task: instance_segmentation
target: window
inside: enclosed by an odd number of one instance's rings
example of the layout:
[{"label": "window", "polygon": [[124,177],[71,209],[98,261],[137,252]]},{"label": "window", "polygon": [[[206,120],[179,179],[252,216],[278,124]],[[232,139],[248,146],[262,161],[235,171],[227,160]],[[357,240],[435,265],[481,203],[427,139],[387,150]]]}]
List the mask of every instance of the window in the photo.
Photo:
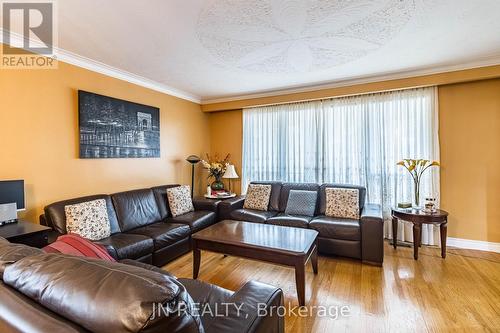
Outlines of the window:
[{"label": "window", "polygon": [[[385,216],[389,217],[391,207],[402,201],[412,202],[412,178],[395,163],[404,158],[421,158],[439,160],[438,115],[436,104],[436,88],[432,87],[388,92],[281,105],[244,109],[243,114],[243,153],[242,190],[245,191],[249,182],[255,180],[278,180],[288,182],[344,183],[362,185],[367,188],[367,202],[382,204]],[[422,180],[421,195],[431,194],[439,196],[439,169],[433,168]]]}]

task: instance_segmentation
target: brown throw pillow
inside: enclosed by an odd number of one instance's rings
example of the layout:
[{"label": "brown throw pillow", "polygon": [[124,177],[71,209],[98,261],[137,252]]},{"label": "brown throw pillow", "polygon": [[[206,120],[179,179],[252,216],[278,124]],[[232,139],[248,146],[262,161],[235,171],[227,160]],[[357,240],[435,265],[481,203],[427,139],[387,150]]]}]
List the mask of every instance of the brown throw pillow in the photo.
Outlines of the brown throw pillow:
[{"label": "brown throw pillow", "polygon": [[265,185],[249,184],[243,208],[247,209],[251,209],[263,211],[267,211],[269,204],[271,192],[271,185]]},{"label": "brown throw pillow", "polygon": [[337,188],[325,188],[326,196],[326,210],[325,215],[332,217],[355,219],[359,219],[359,189]]},{"label": "brown throw pillow", "polygon": [[167,198],[171,213],[175,217],[185,214],[189,212],[194,211],[194,208],[190,192],[190,186],[184,185],[176,187],[167,189]]}]

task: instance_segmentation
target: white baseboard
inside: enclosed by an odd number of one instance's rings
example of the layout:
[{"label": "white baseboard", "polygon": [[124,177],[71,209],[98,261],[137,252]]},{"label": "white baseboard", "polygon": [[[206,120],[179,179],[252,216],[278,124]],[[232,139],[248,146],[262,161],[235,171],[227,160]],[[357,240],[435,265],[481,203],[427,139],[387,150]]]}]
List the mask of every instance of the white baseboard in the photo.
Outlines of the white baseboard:
[{"label": "white baseboard", "polygon": [[500,243],[498,243],[483,241],[464,239],[448,237],[447,240],[447,246],[451,246],[459,248],[479,250],[493,252],[500,253]]}]

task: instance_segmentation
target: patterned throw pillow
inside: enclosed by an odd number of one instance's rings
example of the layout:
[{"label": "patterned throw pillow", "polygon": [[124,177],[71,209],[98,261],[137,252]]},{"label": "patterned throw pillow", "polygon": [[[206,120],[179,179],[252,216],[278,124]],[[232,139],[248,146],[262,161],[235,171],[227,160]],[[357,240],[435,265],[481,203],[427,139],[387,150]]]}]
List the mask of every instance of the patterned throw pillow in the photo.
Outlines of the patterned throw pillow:
[{"label": "patterned throw pillow", "polygon": [[194,211],[194,208],[190,192],[190,186],[184,185],[176,187],[167,189],[167,198],[171,213],[175,217],[185,214],[189,212]]},{"label": "patterned throw pillow", "polygon": [[316,206],[317,196],[317,191],[295,190],[290,190],[290,191],[285,212],[286,214],[297,215],[310,216],[314,216]]},{"label": "patterned throw pillow", "polygon": [[263,211],[267,211],[269,204],[271,192],[271,185],[265,185],[249,184],[243,208],[247,209],[251,209]]},{"label": "patterned throw pillow", "polygon": [[77,234],[89,240],[100,240],[109,237],[111,233],[110,223],[107,210],[106,201],[103,199],[96,200],[65,206],[66,224],[67,232]]},{"label": "patterned throw pillow", "polygon": [[326,210],[325,214],[326,216],[342,218],[359,219],[359,189],[337,188],[325,188],[326,196]]}]

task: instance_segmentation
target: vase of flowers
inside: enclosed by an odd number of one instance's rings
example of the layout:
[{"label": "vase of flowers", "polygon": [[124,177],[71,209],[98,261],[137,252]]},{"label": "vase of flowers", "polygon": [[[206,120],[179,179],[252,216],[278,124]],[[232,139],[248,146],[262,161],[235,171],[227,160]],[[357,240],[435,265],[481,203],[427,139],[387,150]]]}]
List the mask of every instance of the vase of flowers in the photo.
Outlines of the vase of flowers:
[{"label": "vase of flowers", "polygon": [[230,155],[228,153],[225,158],[221,160],[217,155],[211,157],[208,153],[206,156],[206,160],[202,160],[202,164],[204,168],[208,170],[208,179],[212,178],[214,180],[210,185],[213,191],[220,191],[224,190],[224,184],[222,181],[222,177],[226,170],[227,164],[229,163],[229,159]]},{"label": "vase of flowers", "polygon": [[396,164],[406,168],[412,177],[414,182],[414,204],[416,208],[420,207],[420,183],[422,175],[425,171],[431,167],[435,166],[439,167],[440,166],[439,162],[421,159],[404,159]]}]

